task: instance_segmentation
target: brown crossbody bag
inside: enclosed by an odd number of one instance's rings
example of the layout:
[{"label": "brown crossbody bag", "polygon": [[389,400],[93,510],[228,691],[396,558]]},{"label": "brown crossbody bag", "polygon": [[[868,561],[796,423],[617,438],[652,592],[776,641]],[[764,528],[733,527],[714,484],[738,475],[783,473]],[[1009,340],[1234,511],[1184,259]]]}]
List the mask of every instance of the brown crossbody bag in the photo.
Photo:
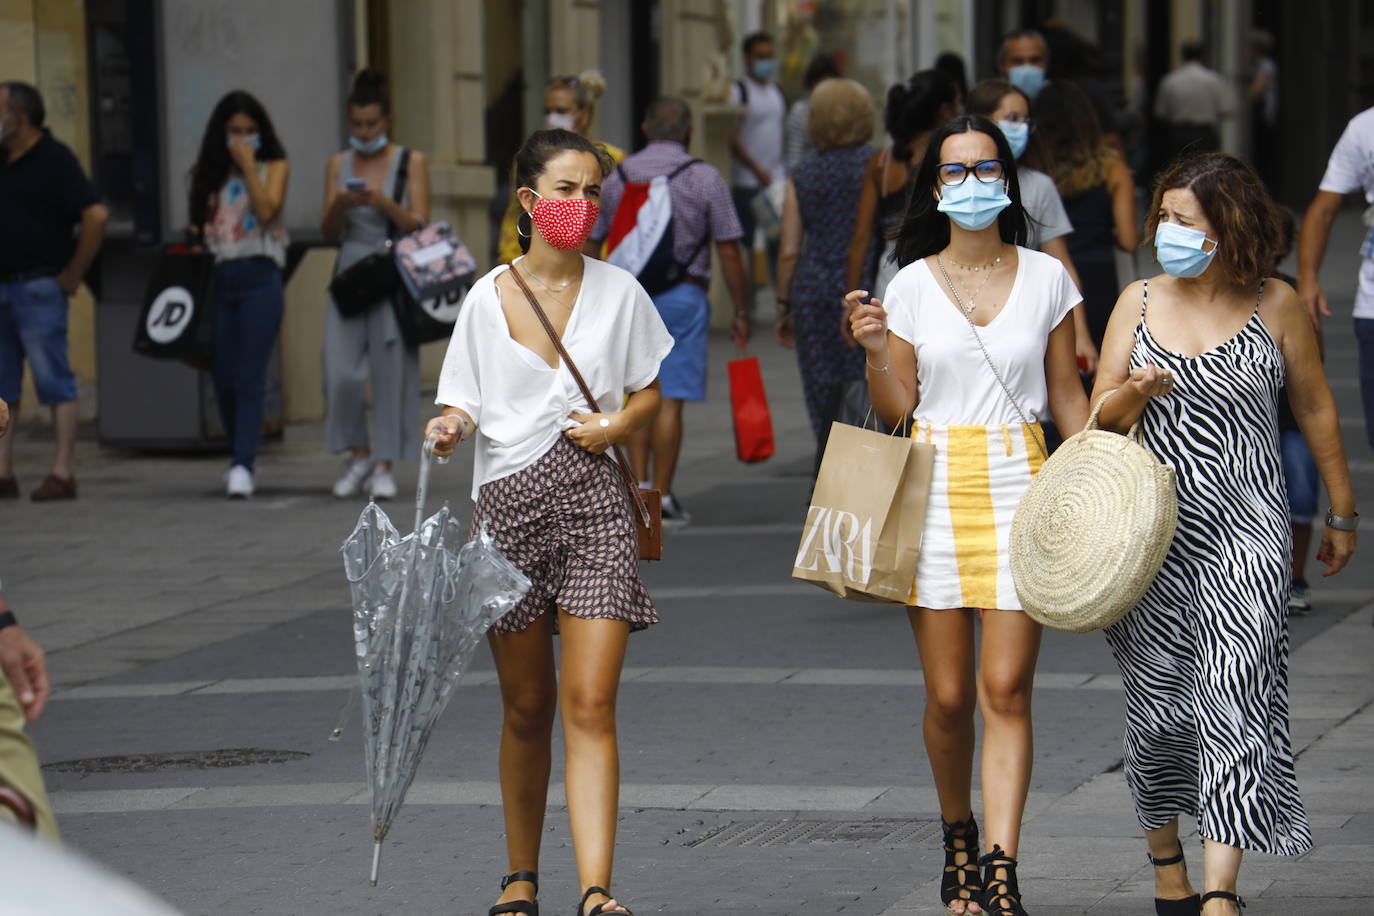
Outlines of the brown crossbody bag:
[{"label": "brown crossbody bag", "polygon": [[[645,560],[661,560],[662,554],[661,495],[658,490],[641,489],[622,451],[617,445],[612,447],[627,493],[638,539],[639,557]],[[509,269],[512,277],[525,295],[533,310],[580,389],[593,414],[602,412],[590,390],[537,299],[513,266]]]}]

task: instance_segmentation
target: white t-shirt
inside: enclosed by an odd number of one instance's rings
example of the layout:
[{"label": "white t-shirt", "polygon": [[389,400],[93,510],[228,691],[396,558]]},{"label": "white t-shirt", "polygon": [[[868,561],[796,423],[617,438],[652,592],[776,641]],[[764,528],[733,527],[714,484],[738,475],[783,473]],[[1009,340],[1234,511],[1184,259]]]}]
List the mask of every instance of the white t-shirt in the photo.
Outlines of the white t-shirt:
[{"label": "white t-shirt", "polygon": [[[739,124],[739,136],[741,144],[759,166],[770,172],[775,183],[784,179],[786,171],[784,153],[784,125],[786,114],[786,100],[780,88],[775,83],[761,83],[747,77],[731,85],[731,104],[747,106],[747,110]],[[732,156],[731,182],[733,187],[748,188],[760,187],[757,175]],[[741,97],[741,82],[745,83],[747,99]]]},{"label": "white t-shirt", "polygon": [[[915,346],[919,399],[913,419],[941,426],[1019,424],[1021,420],[983,355],[965,317],[950,297],[942,279],[921,258],[900,270],[887,289],[886,308],[891,332]],[[1056,258],[1019,246],[1017,272],[1008,300],[989,326],[978,329],[989,355],[1029,419],[1045,418],[1048,407],[1045,359],[1049,335],[1082,299],[1064,267]]]},{"label": "white t-shirt", "polygon": [[[569,416],[590,409],[565,364],[555,369],[511,337],[494,278],[509,267],[502,264],[477,281],[466,296],[447,349],[438,384],[436,404],[461,408],[478,424],[472,495],[475,500],[482,485],[528,468],[552,448],[566,429],[578,425]],[[656,379],[660,364],[674,344],[652,301],[632,274],[602,261],[586,257],[582,285],[561,340],[605,413],[619,411],[626,394],[643,389]]]},{"label": "white t-shirt", "polygon": [[1044,173],[1033,169],[1018,167],[1017,172],[1022,204],[1029,217],[1029,247],[1041,249],[1045,242],[1071,234],[1073,227],[1052,178]]},{"label": "white t-shirt", "polygon": [[[1374,205],[1374,107],[1353,116],[1331,154],[1326,171],[1319,185],[1320,190],[1344,195],[1363,190],[1366,202]],[[1354,316],[1358,318],[1374,318],[1374,258],[1361,258],[1358,289],[1355,301]]]}]

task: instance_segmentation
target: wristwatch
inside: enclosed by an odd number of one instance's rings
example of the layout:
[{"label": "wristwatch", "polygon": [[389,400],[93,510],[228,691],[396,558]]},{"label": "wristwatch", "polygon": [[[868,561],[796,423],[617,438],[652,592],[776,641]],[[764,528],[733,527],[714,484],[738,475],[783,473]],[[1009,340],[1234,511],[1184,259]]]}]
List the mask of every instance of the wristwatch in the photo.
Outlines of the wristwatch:
[{"label": "wristwatch", "polygon": [[1353,532],[1357,530],[1359,526],[1359,517],[1357,513],[1349,517],[1337,516],[1333,511],[1329,510],[1326,516],[1325,521],[1326,526],[1335,530]]},{"label": "wristwatch", "polygon": [[17,625],[17,619],[11,610],[6,610],[0,613],[0,630]]}]

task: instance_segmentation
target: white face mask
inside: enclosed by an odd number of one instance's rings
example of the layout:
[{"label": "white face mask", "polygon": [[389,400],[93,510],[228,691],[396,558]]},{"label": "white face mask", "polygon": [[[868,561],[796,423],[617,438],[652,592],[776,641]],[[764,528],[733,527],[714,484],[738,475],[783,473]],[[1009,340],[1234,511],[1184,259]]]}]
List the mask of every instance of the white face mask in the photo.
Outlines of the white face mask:
[{"label": "white face mask", "polygon": [[575,117],[574,113],[554,112],[546,113],[544,125],[546,129],[559,129],[571,131],[575,131]]}]

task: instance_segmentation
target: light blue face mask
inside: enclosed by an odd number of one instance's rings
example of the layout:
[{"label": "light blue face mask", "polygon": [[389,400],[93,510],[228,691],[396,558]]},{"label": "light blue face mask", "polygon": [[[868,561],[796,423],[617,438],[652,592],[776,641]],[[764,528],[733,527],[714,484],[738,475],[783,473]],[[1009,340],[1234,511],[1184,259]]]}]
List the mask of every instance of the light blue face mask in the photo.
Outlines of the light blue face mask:
[{"label": "light blue face mask", "polygon": [[1025,64],[1010,68],[1007,74],[1008,81],[1033,99],[1043,87],[1045,83],[1045,68],[1032,64]]},{"label": "light blue face mask", "polygon": [[1203,251],[1203,243],[1208,240],[1204,232],[1169,222],[1160,222],[1157,227],[1155,235],[1156,257],[1166,273],[1175,278],[1194,278],[1204,273],[1212,261],[1217,249],[1215,245],[1210,251]]},{"label": "light blue face mask", "polygon": [[1006,195],[1003,180],[987,183],[979,181],[972,175],[967,175],[961,184],[941,187],[941,197],[937,205],[937,210],[946,213],[953,221],[966,230],[977,231],[990,226],[1004,209],[1011,204],[1011,199]]},{"label": "light blue face mask", "polygon": [[770,58],[755,60],[752,65],[752,74],[756,80],[766,82],[772,79],[776,73],[777,65],[775,60]]},{"label": "light blue face mask", "polygon": [[[251,134],[240,135],[251,147],[255,151],[260,150],[261,144],[260,136],[256,133]],[[226,146],[232,149],[236,140],[235,136],[231,135],[226,138]]]},{"label": "light blue face mask", "polygon": [[1019,159],[1027,147],[1031,125],[1025,122],[1015,122],[1007,120],[997,122],[1008,142],[1014,158]]},{"label": "light blue face mask", "polygon": [[387,135],[383,132],[370,141],[365,141],[359,140],[356,136],[350,135],[349,140],[351,147],[358,152],[368,156],[379,152],[386,147],[389,141]]}]

